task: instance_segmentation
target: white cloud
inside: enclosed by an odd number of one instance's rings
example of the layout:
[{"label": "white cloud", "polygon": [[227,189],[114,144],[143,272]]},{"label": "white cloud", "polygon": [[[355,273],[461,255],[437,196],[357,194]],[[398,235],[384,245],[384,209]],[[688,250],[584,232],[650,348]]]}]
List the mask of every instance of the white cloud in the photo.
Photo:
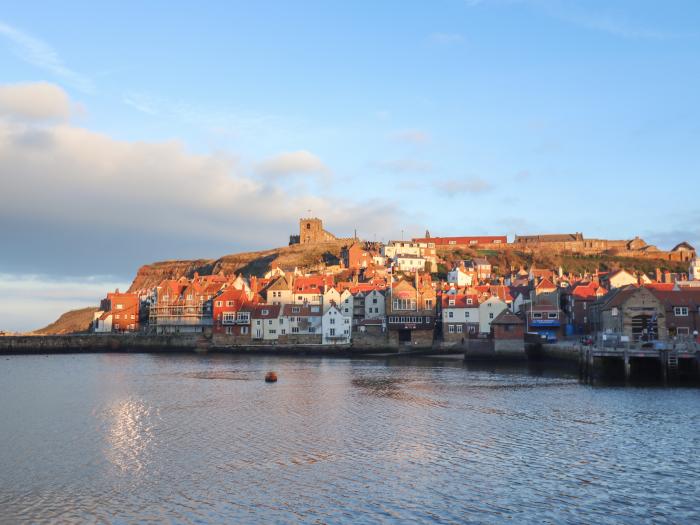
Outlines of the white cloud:
[{"label": "white cloud", "polygon": [[71,106],[69,98],[65,91],[56,85],[43,82],[0,85],[0,116],[6,116],[14,118],[43,120],[48,119],[67,119],[71,112]]},{"label": "white cloud", "polygon": [[262,162],[256,167],[256,171],[261,175],[269,177],[282,177],[290,175],[329,175],[331,171],[316,155],[304,150],[290,152],[284,152]]},{"label": "white cloud", "polygon": [[[124,141],[71,124],[52,122],[35,125],[28,121],[12,120],[0,117],[0,243],[3,248],[0,272],[102,273],[123,276],[155,258],[212,257],[243,251],[285,245],[299,218],[311,208],[342,236],[351,234],[355,226],[355,210],[361,210],[368,229],[379,234],[392,228],[397,210],[390,204],[325,194],[323,185],[316,185],[308,191],[295,192],[246,171],[233,157],[222,154],[193,154],[177,141],[154,143]],[[331,171],[320,159],[306,150],[279,155],[261,164],[263,171],[278,176],[292,171],[316,174]]]},{"label": "white cloud", "polygon": [[0,36],[4,36],[13,44],[15,53],[20,59],[55,75],[63,81],[81,91],[89,93],[95,90],[92,81],[85,76],[67,67],[54,49],[45,42],[20,30],[0,21]]}]

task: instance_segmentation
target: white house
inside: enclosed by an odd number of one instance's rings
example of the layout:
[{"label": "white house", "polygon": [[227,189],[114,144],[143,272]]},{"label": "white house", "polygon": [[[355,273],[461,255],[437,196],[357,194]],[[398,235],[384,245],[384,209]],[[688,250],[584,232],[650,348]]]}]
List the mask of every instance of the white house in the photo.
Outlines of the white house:
[{"label": "white house", "polygon": [[332,306],[323,314],[322,321],[322,340],[323,344],[345,344],[350,343],[351,337],[351,316],[344,316],[339,308]]},{"label": "white house", "polygon": [[252,313],[251,328],[251,336],[253,340],[273,341],[277,340],[283,329],[286,330],[285,322],[280,315],[281,309],[279,305],[274,305],[263,304],[256,305]]},{"label": "white house", "polygon": [[426,259],[422,257],[418,256],[404,255],[397,255],[394,260],[395,264],[400,271],[407,272],[424,271],[426,263]]},{"label": "white house", "polygon": [[421,246],[417,243],[402,241],[390,241],[387,245],[382,246],[381,255],[385,257],[394,258],[400,255],[419,257],[421,254]]},{"label": "white house", "polygon": [[625,270],[618,270],[609,277],[609,286],[611,289],[618,288],[629,285],[634,285],[638,284],[638,279],[633,275]]},{"label": "white house", "polygon": [[479,333],[490,333],[490,322],[494,319],[503,311],[507,309],[506,303],[497,297],[492,296],[479,305]]},{"label": "white house", "polygon": [[469,294],[457,293],[455,294],[444,294],[442,297],[442,312],[443,332],[446,340],[449,340],[448,334],[463,334],[473,334],[479,331],[479,309],[478,296],[475,294]]},{"label": "white house", "polygon": [[317,305],[299,305],[294,304],[290,305],[284,305],[282,312],[282,318],[284,322],[285,333],[291,335],[297,335],[320,334],[322,330],[322,317],[321,306]]},{"label": "white house", "polygon": [[275,279],[267,288],[265,291],[267,303],[275,305],[284,305],[294,303],[292,288],[287,278],[283,274]]},{"label": "white house", "polygon": [[112,312],[98,311],[94,313],[93,324],[93,331],[99,333],[108,333],[112,331],[112,321],[113,317]]},{"label": "white house", "polygon": [[338,304],[339,309],[340,309],[344,316],[352,318],[353,314],[354,302],[354,298],[351,292],[346,289],[340,295],[340,301]]},{"label": "white house", "polygon": [[471,286],[473,281],[472,276],[474,274],[466,272],[464,268],[460,266],[455,266],[452,271],[448,272],[447,276],[447,280],[449,284],[453,284],[458,287]]},{"label": "white house", "polygon": [[696,256],[691,262],[689,270],[689,280],[693,281],[696,280],[700,280],[700,258]]},{"label": "white house", "polygon": [[366,294],[364,300],[364,319],[380,319],[385,317],[385,311],[386,307],[384,294],[377,290],[372,290]]},{"label": "white house", "polygon": [[324,292],[322,301],[324,314],[332,305],[340,305],[341,299],[341,295],[339,291],[333,287],[328,287]]}]

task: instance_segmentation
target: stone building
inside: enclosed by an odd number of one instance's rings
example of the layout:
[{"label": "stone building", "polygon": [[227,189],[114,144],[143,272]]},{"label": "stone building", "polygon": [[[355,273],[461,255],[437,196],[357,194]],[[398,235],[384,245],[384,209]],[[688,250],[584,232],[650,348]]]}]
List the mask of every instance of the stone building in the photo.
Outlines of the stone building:
[{"label": "stone building", "polygon": [[301,218],[299,221],[299,235],[290,235],[290,244],[312,244],[326,242],[330,242],[338,240],[333,234],[323,229],[323,223],[321,219],[313,217],[311,218]]}]

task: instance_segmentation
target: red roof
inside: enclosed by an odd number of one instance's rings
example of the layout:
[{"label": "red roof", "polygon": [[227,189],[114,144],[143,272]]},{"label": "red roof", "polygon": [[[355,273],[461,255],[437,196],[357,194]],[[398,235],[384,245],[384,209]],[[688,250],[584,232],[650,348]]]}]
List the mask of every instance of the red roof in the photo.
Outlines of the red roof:
[{"label": "red roof", "polygon": [[659,291],[674,291],[675,283],[656,283],[652,283],[644,284],[643,287]]},{"label": "red roof", "polygon": [[507,243],[507,236],[461,236],[459,237],[440,237],[418,238],[414,238],[412,242],[423,243],[433,243],[437,246],[450,245],[471,245],[473,240],[475,244],[492,244],[496,242],[501,243]]},{"label": "red roof", "polygon": [[[474,294],[456,294],[442,294],[442,307],[445,308],[477,308],[479,305],[478,295]],[[450,305],[450,301],[454,301],[454,304]],[[471,298],[471,303],[467,302]]]}]

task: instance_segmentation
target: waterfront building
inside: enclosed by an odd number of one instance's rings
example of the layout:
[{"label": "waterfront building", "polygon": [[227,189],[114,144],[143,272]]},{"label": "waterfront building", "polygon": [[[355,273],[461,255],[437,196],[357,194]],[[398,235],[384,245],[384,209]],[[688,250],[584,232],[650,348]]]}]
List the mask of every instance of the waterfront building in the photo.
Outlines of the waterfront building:
[{"label": "waterfront building", "polygon": [[323,344],[348,344],[351,340],[351,323],[352,317],[344,315],[336,305],[332,305],[324,313],[322,319],[322,340]]},{"label": "waterfront building", "polygon": [[464,293],[457,292],[444,294],[441,296],[442,328],[443,340],[447,342],[461,342],[465,337],[475,336],[479,331],[479,298],[477,294],[473,293]]},{"label": "waterfront building", "polygon": [[402,280],[392,284],[386,298],[386,312],[390,341],[396,345],[429,346],[433,343],[436,312],[436,293],[432,286],[429,274],[420,274],[416,273],[413,285],[409,280]]},{"label": "waterfront building", "polygon": [[491,323],[500,313],[508,308],[506,303],[498,297],[492,296],[479,303],[479,332],[483,334],[489,334],[491,331]]}]

